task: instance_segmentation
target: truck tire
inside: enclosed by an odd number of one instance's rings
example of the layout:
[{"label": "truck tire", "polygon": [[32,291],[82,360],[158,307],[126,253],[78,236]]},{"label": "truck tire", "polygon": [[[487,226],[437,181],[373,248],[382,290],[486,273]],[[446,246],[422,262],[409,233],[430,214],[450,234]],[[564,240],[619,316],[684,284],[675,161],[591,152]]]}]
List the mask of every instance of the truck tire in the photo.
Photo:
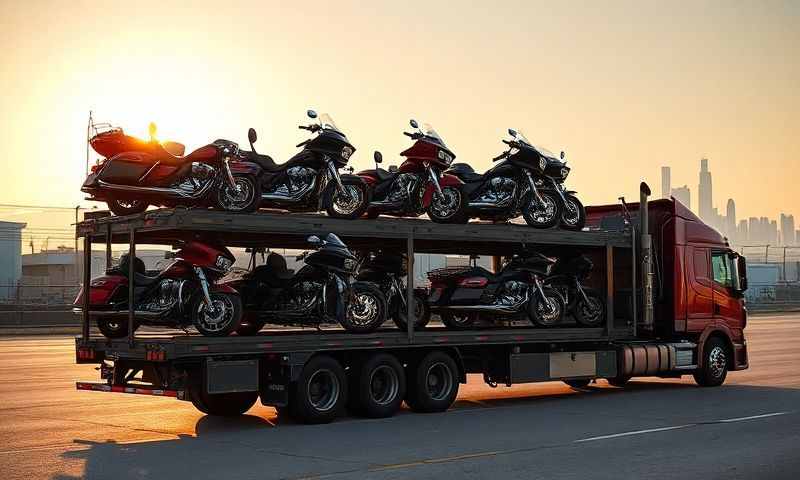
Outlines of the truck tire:
[{"label": "truck tire", "polygon": [[728,369],[732,360],[727,346],[723,340],[717,337],[711,337],[705,344],[703,351],[703,355],[701,367],[692,374],[697,384],[704,387],[710,387],[722,385],[726,378]]},{"label": "truck tire", "polygon": [[459,375],[457,365],[451,356],[441,351],[434,351],[429,353],[409,369],[406,402],[412,411],[423,413],[443,412],[447,410],[455,400],[459,387]]},{"label": "truck tire", "polygon": [[329,423],[337,416],[347,402],[348,392],[348,387],[344,370],[338,360],[326,355],[318,355],[309,360],[304,367],[297,382],[293,386],[294,391],[290,398],[289,412],[292,418],[300,423],[314,424]]},{"label": "truck tire", "polygon": [[392,416],[399,410],[406,393],[406,385],[405,370],[395,356],[385,353],[378,353],[368,357],[364,363],[354,369],[351,375],[351,409],[355,414],[373,418],[384,418]]},{"label": "truck tire", "polygon": [[592,379],[568,379],[562,381],[572,388],[577,389],[583,389],[587,387],[590,383]]},{"label": "truck tire", "polygon": [[630,376],[617,376],[619,377],[606,378],[607,382],[611,385],[616,387],[623,388],[625,387],[631,378]]},{"label": "truck tire", "polygon": [[208,394],[203,387],[198,386],[191,389],[190,395],[193,405],[200,411],[209,415],[231,417],[240,416],[249,410],[254,404],[258,397],[258,392],[242,392],[215,394]]}]

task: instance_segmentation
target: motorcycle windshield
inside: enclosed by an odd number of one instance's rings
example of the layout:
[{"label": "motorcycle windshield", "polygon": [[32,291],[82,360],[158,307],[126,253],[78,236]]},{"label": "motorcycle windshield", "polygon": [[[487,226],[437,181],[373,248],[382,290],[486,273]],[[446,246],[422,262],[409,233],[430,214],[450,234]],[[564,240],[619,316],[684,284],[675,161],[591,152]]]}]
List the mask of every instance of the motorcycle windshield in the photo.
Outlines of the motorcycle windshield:
[{"label": "motorcycle windshield", "polygon": [[325,241],[326,245],[344,249],[348,248],[338,236],[332,233],[330,233],[326,236]]},{"label": "motorcycle windshield", "polygon": [[339,133],[343,135],[345,134],[339,129],[330,115],[326,113],[324,113],[319,116],[319,123],[321,128],[325,130],[331,130]]},{"label": "motorcycle windshield", "polygon": [[446,145],[444,141],[441,137],[430,124],[425,123],[422,127],[422,133],[426,136],[428,140],[442,148],[451,151]]},{"label": "motorcycle windshield", "polygon": [[557,155],[547,149],[533,144],[522,132],[516,130],[515,140],[530,147],[534,149],[538,152],[543,156],[549,159],[555,160],[559,159]]}]

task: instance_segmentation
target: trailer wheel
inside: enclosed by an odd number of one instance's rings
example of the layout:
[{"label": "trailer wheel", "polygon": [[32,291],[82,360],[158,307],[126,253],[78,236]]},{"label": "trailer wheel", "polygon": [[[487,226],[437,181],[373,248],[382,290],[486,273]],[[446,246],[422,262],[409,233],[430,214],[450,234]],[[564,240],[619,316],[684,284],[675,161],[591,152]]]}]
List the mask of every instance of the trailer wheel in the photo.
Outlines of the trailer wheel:
[{"label": "trailer wheel", "polygon": [[428,354],[418,363],[410,367],[408,386],[406,398],[406,402],[413,411],[425,413],[442,412],[448,409],[456,399],[459,387],[459,378],[457,365],[450,355],[440,351],[433,351]]},{"label": "trailer wheel", "polygon": [[694,372],[694,379],[698,385],[706,387],[722,385],[726,378],[731,359],[727,346],[723,340],[717,337],[711,337],[706,343],[703,350],[702,366]]},{"label": "trailer wheel", "polygon": [[241,415],[248,411],[254,404],[258,397],[258,392],[242,392],[215,394],[208,394],[202,386],[192,388],[190,394],[193,405],[199,410],[206,414],[218,416],[232,417]]},{"label": "trailer wheel", "polygon": [[384,353],[378,353],[367,358],[365,362],[354,370],[351,374],[353,388],[351,394],[352,409],[354,413],[372,418],[385,418],[394,415],[400,407],[406,392],[406,384],[405,371],[397,358],[390,354]]},{"label": "trailer wheel", "polygon": [[329,423],[336,417],[346,403],[348,391],[345,373],[340,363],[332,357],[325,355],[320,355],[314,357],[306,363],[298,380],[294,385],[294,394],[290,396],[290,414],[296,420],[303,423],[314,424]]},{"label": "trailer wheel", "polygon": [[606,379],[609,384],[616,387],[622,388],[626,386],[632,377],[623,375],[624,376],[612,377]]}]

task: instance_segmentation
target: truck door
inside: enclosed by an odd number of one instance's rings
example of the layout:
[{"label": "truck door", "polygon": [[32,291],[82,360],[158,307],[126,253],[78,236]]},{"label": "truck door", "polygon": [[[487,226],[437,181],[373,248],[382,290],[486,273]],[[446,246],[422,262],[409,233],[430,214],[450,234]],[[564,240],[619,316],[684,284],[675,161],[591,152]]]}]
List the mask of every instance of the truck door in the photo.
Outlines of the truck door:
[{"label": "truck door", "polygon": [[711,259],[713,275],[713,313],[715,318],[726,325],[733,330],[741,329],[741,301],[739,297],[735,295],[734,288],[734,272],[733,259],[728,251],[720,250],[713,250],[711,253]]},{"label": "truck door", "polygon": [[693,247],[688,247],[686,266],[691,269],[691,275],[687,275],[687,332],[702,332],[713,317],[713,287],[710,272],[709,248]]}]

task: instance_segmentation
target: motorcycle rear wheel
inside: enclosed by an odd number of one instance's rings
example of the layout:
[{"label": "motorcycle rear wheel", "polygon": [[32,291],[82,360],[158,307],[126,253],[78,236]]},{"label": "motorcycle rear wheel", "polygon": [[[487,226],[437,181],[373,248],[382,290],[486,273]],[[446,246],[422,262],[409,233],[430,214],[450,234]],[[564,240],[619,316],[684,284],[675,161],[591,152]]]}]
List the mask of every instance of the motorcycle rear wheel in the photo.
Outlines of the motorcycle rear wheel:
[{"label": "motorcycle rear wheel", "polygon": [[[420,292],[414,292],[413,299],[415,303],[414,308],[414,330],[422,330],[428,323],[430,319],[430,312],[425,295]],[[393,317],[393,320],[397,327],[402,331],[407,331],[407,310],[401,305],[399,305]]]},{"label": "motorcycle rear wheel", "polygon": [[477,314],[464,312],[443,311],[439,314],[443,323],[448,329],[457,330],[465,330],[473,327],[477,319]]},{"label": "motorcycle rear wheel", "polygon": [[109,209],[114,215],[119,216],[133,215],[141,213],[147,210],[149,204],[143,201],[138,200],[109,199],[106,202]]},{"label": "motorcycle rear wheel", "polygon": [[232,212],[245,212],[249,213],[257,210],[261,200],[260,184],[254,176],[250,175],[234,175],[234,182],[239,189],[238,193],[225,182],[219,187],[216,193],[216,207],[222,210]]},{"label": "motorcycle rear wheel", "polygon": [[579,296],[574,308],[574,315],[577,322],[583,326],[590,327],[596,327],[602,324],[604,318],[605,306],[598,294],[587,291],[586,292],[589,303],[585,301]]},{"label": "motorcycle rear wheel", "polygon": [[[99,317],[96,321],[98,329],[105,337],[114,339],[127,337],[128,331],[128,319],[126,318]],[[134,323],[134,332],[139,327],[138,323]]]},{"label": "motorcycle rear wheel", "polygon": [[578,231],[582,230],[585,225],[586,219],[586,214],[585,207],[578,198],[570,194],[565,195],[565,202],[561,219],[561,229]]}]

